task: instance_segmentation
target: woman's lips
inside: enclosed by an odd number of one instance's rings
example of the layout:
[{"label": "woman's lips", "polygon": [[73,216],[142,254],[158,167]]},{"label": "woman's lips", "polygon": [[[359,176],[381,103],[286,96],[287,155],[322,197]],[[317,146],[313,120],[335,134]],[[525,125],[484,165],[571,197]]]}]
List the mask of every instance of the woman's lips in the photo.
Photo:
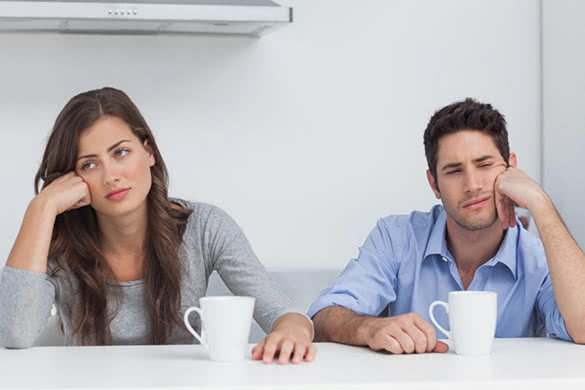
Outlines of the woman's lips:
[{"label": "woman's lips", "polygon": [[128,192],[129,192],[130,188],[127,188],[113,193],[107,196],[108,199],[111,200],[119,200],[125,197]]}]

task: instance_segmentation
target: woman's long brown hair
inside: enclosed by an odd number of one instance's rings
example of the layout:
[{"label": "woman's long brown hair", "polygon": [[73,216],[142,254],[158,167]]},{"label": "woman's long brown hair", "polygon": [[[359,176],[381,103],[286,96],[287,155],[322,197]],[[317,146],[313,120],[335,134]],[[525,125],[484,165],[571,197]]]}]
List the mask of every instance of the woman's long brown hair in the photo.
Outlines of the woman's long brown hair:
[{"label": "woman's long brown hair", "polygon": [[[155,159],[155,165],[151,167],[152,185],[147,197],[148,223],[143,274],[146,301],[152,324],[152,344],[164,344],[174,326],[181,326],[180,309],[181,266],[179,256],[179,251],[185,226],[191,210],[173,208],[168,198],[168,175],[166,167],[151,131],[138,109],[125,93],[113,88],[103,88],[82,93],[74,97],[67,103],[58,116],[48,140],[41,164],[35,178],[35,193],[39,194],[39,184],[42,179],[44,188],[59,176],[74,170],[77,158],[80,135],[103,116],[115,116],[125,121],[143,144],[146,140],[152,149]],[[67,311],[75,334],[82,344],[106,345],[111,342],[110,324],[116,312],[108,309],[107,285],[114,277],[104,255],[96,213],[91,206],[64,212],[56,218],[49,254],[49,261],[53,270],[64,270],[70,273],[76,282],[78,303]]]}]

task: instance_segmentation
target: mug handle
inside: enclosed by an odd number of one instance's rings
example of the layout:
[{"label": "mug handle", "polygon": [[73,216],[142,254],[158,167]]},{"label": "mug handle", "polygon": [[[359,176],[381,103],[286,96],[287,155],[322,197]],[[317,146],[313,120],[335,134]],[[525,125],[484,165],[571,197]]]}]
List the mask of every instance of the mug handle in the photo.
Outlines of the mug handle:
[{"label": "mug handle", "polygon": [[444,334],[449,338],[447,339],[451,339],[451,333],[439,325],[434,316],[433,311],[434,307],[437,306],[443,306],[445,309],[447,313],[449,313],[448,306],[449,306],[447,302],[437,300],[432,303],[429,308],[429,315],[431,320],[436,327]]},{"label": "mug handle", "polygon": [[194,311],[198,313],[202,320],[202,317],[203,319],[202,313],[200,308],[196,307],[190,307],[185,311],[184,316],[184,322],[187,329],[200,343],[200,344],[204,345],[205,344],[202,338],[192,327],[189,321],[189,314]]}]

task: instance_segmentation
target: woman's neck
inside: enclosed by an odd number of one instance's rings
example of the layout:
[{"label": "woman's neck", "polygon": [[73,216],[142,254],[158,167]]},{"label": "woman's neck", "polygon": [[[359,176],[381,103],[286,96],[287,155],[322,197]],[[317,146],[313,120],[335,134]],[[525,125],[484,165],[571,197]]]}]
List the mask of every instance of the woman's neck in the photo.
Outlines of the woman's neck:
[{"label": "woman's neck", "polygon": [[113,217],[100,215],[98,217],[98,223],[102,237],[103,250],[105,254],[117,258],[129,258],[134,257],[138,254],[143,258],[148,221],[148,215],[146,202],[142,207],[122,216]]}]

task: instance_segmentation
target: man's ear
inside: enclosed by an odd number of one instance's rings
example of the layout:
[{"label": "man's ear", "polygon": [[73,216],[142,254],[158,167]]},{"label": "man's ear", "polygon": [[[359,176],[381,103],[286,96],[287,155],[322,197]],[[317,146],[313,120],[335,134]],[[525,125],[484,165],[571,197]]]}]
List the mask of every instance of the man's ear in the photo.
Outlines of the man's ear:
[{"label": "man's ear", "polygon": [[514,168],[517,168],[517,158],[516,154],[512,152],[509,156],[509,165]]},{"label": "man's ear", "polygon": [[429,168],[426,172],[429,184],[437,199],[441,199],[441,195],[438,187],[436,183],[435,179],[432,174]]},{"label": "man's ear", "polygon": [[147,140],[145,140],[143,144],[144,147],[148,155],[149,165],[150,167],[154,166],[156,162],[155,160],[153,151]]}]

